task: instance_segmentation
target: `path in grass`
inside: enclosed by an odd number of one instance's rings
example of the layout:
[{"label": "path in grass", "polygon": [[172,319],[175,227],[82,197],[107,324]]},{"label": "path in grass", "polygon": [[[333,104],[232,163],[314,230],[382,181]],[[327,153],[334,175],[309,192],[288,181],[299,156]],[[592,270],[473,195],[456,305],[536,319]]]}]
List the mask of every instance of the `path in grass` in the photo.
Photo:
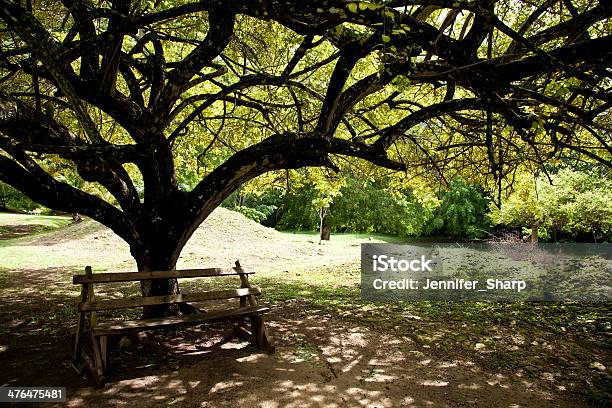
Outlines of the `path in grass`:
[{"label": "path in grass", "polygon": [[[113,370],[107,391],[92,390],[85,379],[77,379],[68,362],[77,293],[69,277],[88,263],[96,270],[134,270],[127,246],[103,227],[89,221],[63,227],[60,231],[0,242],[0,284],[3,296],[0,300],[0,356],[6,368],[0,372],[0,385],[48,385],[69,384],[70,406],[233,406],[237,405],[270,407],[369,406],[583,406],[589,403],[609,403],[610,375],[610,355],[610,307],[598,305],[459,303],[402,303],[385,305],[361,302],[359,291],[359,244],[368,237],[343,236],[319,247],[313,235],[280,233],[260,226],[235,213],[220,208],[195,235],[183,253],[179,267],[231,265],[236,258],[260,271],[252,280],[264,290],[263,302],[273,307],[268,319],[278,352],[273,356],[265,356],[243,343],[218,344],[224,324],[146,337],[141,343],[112,353]],[[138,284],[107,287],[102,295],[112,297],[138,294]],[[206,280],[187,280],[184,290],[213,288]],[[214,280],[214,287],[228,286],[227,280]]]}]

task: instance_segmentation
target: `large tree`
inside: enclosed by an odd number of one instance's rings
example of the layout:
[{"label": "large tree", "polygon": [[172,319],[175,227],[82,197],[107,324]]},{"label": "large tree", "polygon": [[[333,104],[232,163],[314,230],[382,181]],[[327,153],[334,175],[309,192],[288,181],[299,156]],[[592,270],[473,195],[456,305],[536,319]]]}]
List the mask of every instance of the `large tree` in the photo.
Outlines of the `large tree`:
[{"label": "large tree", "polygon": [[[610,166],[610,61],[612,57],[610,30],[611,2],[576,0],[460,0],[392,0],[370,1],[313,0],[151,1],[125,0],[5,0],[0,3],[0,179],[50,208],[84,214],[106,225],[128,243],[140,271],[174,269],[182,248],[202,221],[237,187],[267,172],[317,165],[335,169],[343,157],[358,158],[392,170],[422,169],[443,179],[454,172],[480,172],[501,187],[503,178],[528,160],[542,166],[546,161],[569,158]],[[197,158],[200,179],[184,188],[177,180],[177,166],[193,167],[196,162],[184,158],[190,154]],[[178,292],[175,280],[142,284],[144,295]],[[67,172],[74,171],[81,181],[70,183],[56,175],[57,163]],[[81,187],[91,183],[105,188],[112,200]]]}]

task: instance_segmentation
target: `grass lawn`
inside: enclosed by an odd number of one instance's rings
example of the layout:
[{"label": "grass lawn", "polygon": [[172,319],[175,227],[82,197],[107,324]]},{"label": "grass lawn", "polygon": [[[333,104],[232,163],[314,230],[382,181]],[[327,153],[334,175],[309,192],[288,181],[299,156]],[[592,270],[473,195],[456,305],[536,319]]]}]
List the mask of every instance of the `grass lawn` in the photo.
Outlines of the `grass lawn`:
[{"label": "grass lawn", "polygon": [[[336,242],[343,243],[349,243],[353,241],[366,241],[371,239],[378,242],[391,243],[403,243],[414,242],[414,239],[408,238],[401,238],[391,235],[371,233],[372,234],[364,233],[354,233],[332,233],[330,239],[327,243],[332,244]],[[281,233],[296,237],[301,240],[303,239],[314,242],[318,242],[320,233],[311,231],[281,231]]]},{"label": "grass lawn", "polygon": [[66,225],[72,221],[71,216],[56,216],[34,215],[10,213],[4,213],[0,212],[0,225],[4,227],[14,225],[41,225],[49,227],[51,229],[55,229]]},{"label": "grass lawn", "polygon": [[0,245],[2,245],[2,240],[13,238],[17,238],[21,236],[30,236],[39,233],[52,231],[68,225],[72,221],[71,217],[65,216],[53,216],[31,215],[8,213],[0,213]]}]

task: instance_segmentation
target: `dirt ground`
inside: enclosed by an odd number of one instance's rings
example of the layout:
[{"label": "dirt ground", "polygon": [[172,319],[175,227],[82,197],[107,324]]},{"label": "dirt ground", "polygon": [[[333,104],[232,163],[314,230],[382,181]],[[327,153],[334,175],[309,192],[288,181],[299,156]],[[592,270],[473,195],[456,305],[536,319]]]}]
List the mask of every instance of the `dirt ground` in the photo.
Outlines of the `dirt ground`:
[{"label": "dirt ground", "polygon": [[[462,321],[404,314],[403,321],[390,323],[393,310],[386,310],[366,320],[370,310],[338,298],[339,309],[321,309],[321,298],[332,305],[348,286],[354,286],[354,272],[341,265],[327,278],[323,272],[318,278],[330,281],[309,294],[312,278],[305,279],[294,289],[288,288],[309,273],[307,269],[321,271],[323,266],[355,260],[359,255],[359,242],[333,242],[324,246],[306,245],[308,238],[278,233],[221,210],[197,232],[183,253],[180,267],[231,264],[236,258],[262,272],[264,293],[273,293],[263,300],[271,307],[266,320],[277,352],[272,355],[263,354],[246,342],[222,342],[224,332],[231,326],[224,322],[150,334],[131,345],[119,348],[116,338],[110,353],[110,368],[106,389],[95,389],[72,368],[69,361],[76,319],[75,306],[78,289],[69,283],[72,274],[81,272],[83,265],[92,264],[95,270],[129,270],[134,266],[126,246],[109,231],[86,222],[65,227],[57,233],[10,241],[11,245],[0,246],[0,386],[67,386],[68,407],[148,407],[161,406],[186,407],[300,407],[579,407],[591,404],[579,392],[596,381],[610,384],[611,348],[582,342],[579,332],[566,336],[538,332],[529,322],[523,327],[528,333],[519,333],[511,321],[486,334]],[[102,296],[122,296],[126,293],[111,287]],[[588,366],[593,360],[605,363],[604,372]]]},{"label": "dirt ground", "polygon": [[268,326],[276,347],[276,353],[272,355],[263,354],[246,342],[235,341],[223,343],[222,335],[229,326],[223,323],[148,335],[141,342],[124,349],[115,349],[111,354],[108,384],[105,389],[94,389],[86,379],[79,377],[69,364],[68,355],[71,338],[66,335],[47,342],[34,327],[30,330],[17,324],[14,328],[23,337],[3,355],[4,368],[0,374],[0,383],[7,385],[49,386],[67,384],[68,407],[101,407],[120,406],[141,407],[164,406],[193,407],[381,407],[579,407],[587,404],[541,380],[525,377],[524,373],[501,373],[484,371],[468,357],[439,352],[416,342],[401,333],[387,333],[354,325],[334,316],[313,314],[305,301],[290,301],[274,305],[268,316]]}]

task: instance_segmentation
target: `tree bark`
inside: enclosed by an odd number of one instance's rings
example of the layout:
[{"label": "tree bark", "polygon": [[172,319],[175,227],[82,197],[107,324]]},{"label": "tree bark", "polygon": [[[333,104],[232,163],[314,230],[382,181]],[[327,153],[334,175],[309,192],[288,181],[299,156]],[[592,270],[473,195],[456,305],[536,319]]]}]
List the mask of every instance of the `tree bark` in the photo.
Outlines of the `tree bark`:
[{"label": "tree bark", "polygon": [[533,244],[537,244],[538,242],[538,224],[533,224],[531,230],[531,243]]},{"label": "tree bark", "polygon": [[[177,245],[172,245],[167,243],[161,244],[152,240],[148,245],[136,247],[132,246],[131,251],[137,263],[138,271],[171,271],[176,269],[176,264],[182,248]],[[142,296],[156,296],[175,295],[180,293],[180,287],[177,279],[157,279],[141,281],[141,290]],[[142,318],[150,318],[172,316],[187,314],[197,313],[198,309],[186,303],[181,304],[150,306],[143,307],[143,311]]]},{"label": "tree bark", "polygon": [[319,245],[323,244],[322,243],[323,237],[323,233],[324,219],[327,213],[327,209],[326,207],[323,207],[319,208],[319,216],[320,220],[319,227]]}]

